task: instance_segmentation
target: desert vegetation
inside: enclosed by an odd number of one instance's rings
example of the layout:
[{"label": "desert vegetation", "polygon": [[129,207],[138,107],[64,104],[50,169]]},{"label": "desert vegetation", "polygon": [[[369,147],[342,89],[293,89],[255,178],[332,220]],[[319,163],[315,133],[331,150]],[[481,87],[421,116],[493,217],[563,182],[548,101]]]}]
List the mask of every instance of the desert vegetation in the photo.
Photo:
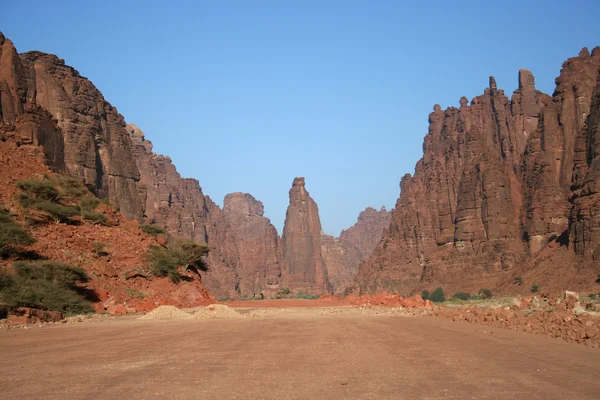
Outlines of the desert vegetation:
[{"label": "desert vegetation", "polygon": [[[86,189],[81,182],[76,178],[59,175],[54,176],[46,175],[42,180],[32,179],[23,180],[16,182],[16,187],[22,191],[18,196],[18,200],[26,213],[32,210],[37,210],[56,223],[73,223],[72,218],[78,216],[84,221],[94,224],[106,225],[108,221],[106,214],[96,211],[101,202]],[[29,214],[28,220],[37,223],[43,222],[43,220],[35,219]]]},{"label": "desert vegetation", "polygon": [[43,260],[31,262],[17,261],[12,264],[12,272],[6,269],[0,271],[0,312],[4,314],[19,307],[28,307],[71,314],[93,312],[90,302],[85,298],[86,291],[77,284],[88,281],[88,276],[84,270],[79,267],[56,261]]},{"label": "desert vegetation", "polygon": [[172,282],[177,283],[183,278],[179,270],[187,271],[189,270],[198,274],[202,271],[208,271],[209,268],[206,262],[205,257],[211,249],[207,246],[198,244],[190,240],[182,239],[175,239],[164,246],[156,245],[152,245],[145,257],[145,265],[134,269],[145,277],[153,276],[168,277]]}]

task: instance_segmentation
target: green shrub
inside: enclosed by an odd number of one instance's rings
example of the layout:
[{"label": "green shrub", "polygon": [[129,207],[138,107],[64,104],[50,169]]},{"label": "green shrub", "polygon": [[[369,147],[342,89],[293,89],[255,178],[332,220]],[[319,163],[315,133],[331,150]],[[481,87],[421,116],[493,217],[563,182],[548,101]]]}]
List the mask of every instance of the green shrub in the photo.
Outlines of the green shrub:
[{"label": "green shrub", "polygon": [[487,289],[480,289],[478,293],[481,298],[484,299],[488,299],[492,298],[492,294],[491,290]]},{"label": "green shrub", "polygon": [[6,252],[12,245],[29,245],[35,242],[35,239],[28,234],[21,226],[16,223],[5,208],[0,207],[0,256]]},{"label": "green shrub", "polygon": [[148,224],[146,225],[141,225],[140,227],[142,231],[151,236],[156,236],[159,234],[164,234],[166,230],[162,227],[158,225],[154,224]]},{"label": "green shrub", "polygon": [[39,202],[35,204],[35,208],[46,213],[50,215],[51,217],[56,223],[65,222],[69,220],[69,218],[79,215],[79,211],[76,207],[68,206],[59,203],[45,202]]},{"label": "green shrub", "polygon": [[315,299],[320,297],[322,295],[315,294],[317,295],[312,295],[305,293],[299,293],[296,297],[296,298],[303,299]]},{"label": "green shrub", "polygon": [[446,300],[444,291],[441,287],[437,287],[430,295],[429,299],[430,301],[439,303],[443,302]]},{"label": "green shrub", "polygon": [[456,292],[452,297],[452,299],[461,300],[469,300],[470,298],[471,297],[469,293],[463,292]]},{"label": "green shrub", "polygon": [[17,181],[16,186],[25,193],[26,197],[22,197],[35,202],[41,201],[42,202],[55,202],[59,200],[60,193],[53,183],[50,181],[42,181],[30,179],[27,180]]},{"label": "green shrub", "polygon": [[599,275],[598,273],[597,278],[595,282],[600,284],[600,273]]},{"label": "green shrub", "polygon": [[108,223],[108,218],[105,213],[94,211],[89,210],[85,210],[81,212],[81,216],[84,220],[92,223],[93,224],[107,225]]},{"label": "green shrub", "polygon": [[514,278],[514,283],[518,285],[522,285],[523,282],[522,277],[518,276]]},{"label": "green shrub", "polygon": [[422,299],[427,300],[431,299],[430,298],[430,292],[427,290],[423,290],[421,293],[421,295]]},{"label": "green shrub", "polygon": [[145,256],[145,261],[147,265],[151,270],[153,275],[169,277],[172,282],[176,283],[180,281],[181,277],[178,271],[180,267],[186,270],[191,270],[199,274],[199,271],[208,271],[208,266],[205,261],[204,257],[210,250],[208,246],[198,244],[192,241],[179,239],[170,243],[165,247],[153,245]]},{"label": "green shrub", "polygon": [[539,285],[533,284],[535,285],[532,285],[530,289],[531,293],[537,293],[539,290]]},{"label": "green shrub", "polygon": [[65,199],[75,201],[80,198],[89,194],[88,188],[85,188],[82,182],[79,178],[61,175],[57,175],[49,180],[56,186],[60,187],[60,196]]},{"label": "green shrub", "polygon": [[0,275],[0,302],[5,309],[13,309],[17,307],[30,307],[45,310],[58,311],[66,313],[84,313],[93,311],[91,304],[82,296],[78,292],[77,283],[87,281],[88,277],[84,270],[78,267],[55,261],[37,261],[32,263],[17,262],[12,265],[16,273],[14,276],[4,272]]},{"label": "green shrub", "polygon": [[86,196],[81,198],[79,202],[79,206],[80,210],[85,211],[92,211],[96,209],[100,204],[100,200],[97,198],[93,196]]}]

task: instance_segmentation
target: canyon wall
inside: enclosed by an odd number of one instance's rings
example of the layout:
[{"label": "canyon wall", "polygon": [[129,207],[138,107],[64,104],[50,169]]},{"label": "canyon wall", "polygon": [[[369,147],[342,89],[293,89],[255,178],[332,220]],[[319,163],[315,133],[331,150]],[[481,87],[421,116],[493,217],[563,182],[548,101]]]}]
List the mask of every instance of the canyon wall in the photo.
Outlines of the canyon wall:
[{"label": "canyon wall", "polygon": [[[211,246],[209,257],[210,272],[204,274],[203,280],[210,293],[219,298],[269,296],[286,287],[299,288],[321,293],[330,290],[326,266],[321,255],[320,228],[317,206],[299,182],[290,192],[290,206],[284,236],[280,239],[275,228],[263,214],[263,205],[249,194],[235,193],[225,196],[223,210],[204,194],[198,180],[181,177],[170,158],[153,152],[152,144],[135,124],[126,124],[125,120],[92,83],[58,57],[36,51],[18,54],[13,43],[0,33],[0,135],[15,142],[35,155],[36,159],[58,172],[80,177],[91,190],[100,197],[108,198],[111,204],[127,218],[163,226],[171,236],[187,238]],[[355,272],[349,274],[342,256],[331,267],[345,276],[344,281],[350,280]]]},{"label": "canyon wall", "polygon": [[[536,257],[547,257],[550,249],[567,250],[594,259],[597,245],[597,211],[594,188],[597,123],[597,82],[600,63],[600,48],[595,48],[591,55],[586,48],[578,56],[565,61],[552,98],[535,90],[533,74],[525,70],[519,71],[519,86],[510,99],[498,88],[493,76],[483,94],[470,101],[463,97],[458,108],[451,107],[443,111],[437,104],[429,117],[429,131],[424,140],[424,157],[417,163],[414,175],[405,175],[401,182],[401,194],[393,211],[389,229],[371,257],[361,265],[353,289],[365,292],[388,290],[407,294],[425,287],[442,284],[449,288],[476,291],[484,285],[494,287],[507,280]],[[576,261],[570,260],[567,265],[555,268],[575,268]]]}]

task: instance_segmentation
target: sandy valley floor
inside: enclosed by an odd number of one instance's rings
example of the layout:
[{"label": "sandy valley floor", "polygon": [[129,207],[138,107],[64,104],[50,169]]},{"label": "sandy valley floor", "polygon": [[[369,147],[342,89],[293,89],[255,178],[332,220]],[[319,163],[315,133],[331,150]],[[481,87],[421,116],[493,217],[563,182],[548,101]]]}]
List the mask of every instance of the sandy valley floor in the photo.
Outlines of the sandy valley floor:
[{"label": "sandy valley floor", "polygon": [[144,321],[126,318],[100,323],[59,324],[40,328],[0,331],[0,386],[3,399],[149,399],[529,399],[600,399],[600,350],[545,337],[430,317],[394,315],[365,315],[358,313],[329,313],[320,308],[300,309],[290,312],[282,311],[259,318],[196,320]]}]

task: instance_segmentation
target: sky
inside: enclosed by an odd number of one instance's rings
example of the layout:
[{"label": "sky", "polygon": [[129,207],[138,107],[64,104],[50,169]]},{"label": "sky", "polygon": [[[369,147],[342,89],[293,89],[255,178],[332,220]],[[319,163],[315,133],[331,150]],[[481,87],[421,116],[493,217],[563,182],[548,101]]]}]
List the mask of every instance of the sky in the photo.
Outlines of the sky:
[{"label": "sky", "polygon": [[137,125],[153,143],[155,152],[171,156],[181,175],[198,179],[205,193],[221,206],[226,193],[246,191],[265,204],[265,213],[281,234],[288,204],[288,192],[295,176],[305,176],[307,189],[318,204],[323,231],[334,236],[355,223],[360,211],[369,206],[393,208],[400,193],[399,184],[402,175],[414,172],[415,163],[422,157],[422,142],[428,128],[428,116],[436,103],[444,107],[457,106],[462,95],[470,99],[482,93],[492,74],[508,95],[516,89],[519,68],[532,70],[538,90],[551,94],[563,61],[578,54],[582,47],[600,46],[599,1],[391,1],[327,0],[279,1],[108,1],[96,2],[1,0],[0,30],[14,42],[19,52],[38,50],[57,55],[91,80],[128,121]]}]

